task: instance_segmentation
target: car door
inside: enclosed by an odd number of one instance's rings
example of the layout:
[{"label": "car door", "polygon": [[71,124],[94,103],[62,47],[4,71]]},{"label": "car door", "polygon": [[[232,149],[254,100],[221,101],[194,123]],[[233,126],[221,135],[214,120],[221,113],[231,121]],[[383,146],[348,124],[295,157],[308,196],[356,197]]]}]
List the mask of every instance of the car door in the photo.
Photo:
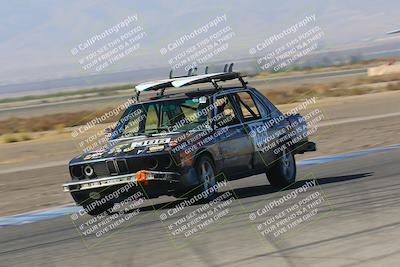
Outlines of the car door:
[{"label": "car door", "polygon": [[224,92],[214,96],[215,109],[214,111],[215,121],[214,126],[216,130],[216,134],[220,133],[218,147],[223,159],[223,172],[232,177],[249,170],[252,166],[252,158],[254,151],[251,141],[247,133],[247,130],[240,120],[239,113],[234,103],[234,99],[230,93]]},{"label": "car door", "polygon": [[254,170],[265,170],[266,167],[276,159],[274,152],[276,142],[275,137],[279,137],[279,133],[281,130],[281,124],[272,123],[272,112],[262,101],[259,97],[249,90],[243,90],[234,94],[242,120],[248,130],[248,135],[253,146],[253,166]]}]

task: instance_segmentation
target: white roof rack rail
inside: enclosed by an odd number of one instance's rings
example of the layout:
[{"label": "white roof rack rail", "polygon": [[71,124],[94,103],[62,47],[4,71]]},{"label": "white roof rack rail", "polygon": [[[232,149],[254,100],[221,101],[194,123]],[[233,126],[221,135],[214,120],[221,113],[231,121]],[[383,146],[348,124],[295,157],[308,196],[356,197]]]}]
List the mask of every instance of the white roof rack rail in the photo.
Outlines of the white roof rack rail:
[{"label": "white roof rack rail", "polygon": [[240,73],[234,72],[223,72],[221,73],[215,73],[200,75],[177,79],[172,82],[172,86],[176,87],[177,88],[189,85],[200,83],[213,82],[213,79],[215,82],[236,79],[240,76]]},{"label": "white roof rack rail", "polygon": [[208,73],[208,65],[205,69],[205,74],[197,75],[197,68],[189,70],[187,76],[172,77],[172,70],[170,73],[170,78],[161,80],[151,81],[142,83],[135,86],[137,95],[136,96],[138,99],[140,92],[156,90],[161,90],[161,95],[163,94],[165,89],[171,87],[179,88],[182,87],[195,84],[211,82],[216,89],[220,89],[217,83],[218,82],[230,80],[237,79],[242,83],[243,87],[247,87],[247,82],[244,81],[241,73],[232,71],[233,67],[233,62],[229,65],[225,64],[223,72],[212,73]]},{"label": "white roof rack rail", "polygon": [[167,79],[163,80],[159,80],[147,82],[142,83],[135,86],[136,90],[140,92],[144,91],[155,90],[161,89],[166,87],[170,87],[172,86],[172,82],[176,80],[177,79]]},{"label": "white roof rack rail", "polygon": [[394,30],[386,33],[387,34],[395,34],[400,33],[400,29],[396,29],[398,30]]}]

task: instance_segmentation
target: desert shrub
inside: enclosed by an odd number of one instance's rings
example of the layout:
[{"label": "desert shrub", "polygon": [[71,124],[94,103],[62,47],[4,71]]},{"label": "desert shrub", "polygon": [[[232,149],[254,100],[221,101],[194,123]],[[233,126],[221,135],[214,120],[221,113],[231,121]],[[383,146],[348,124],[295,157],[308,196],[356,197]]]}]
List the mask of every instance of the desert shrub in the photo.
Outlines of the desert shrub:
[{"label": "desert shrub", "polygon": [[4,143],[11,143],[18,142],[19,140],[15,134],[7,134],[3,135],[2,139]]},{"label": "desert shrub", "polygon": [[28,141],[33,139],[33,137],[28,133],[21,133],[20,136],[20,140],[23,141]]},{"label": "desert shrub", "polygon": [[400,83],[391,83],[393,84],[388,84],[386,88],[388,89],[386,90],[393,91],[400,90]]}]

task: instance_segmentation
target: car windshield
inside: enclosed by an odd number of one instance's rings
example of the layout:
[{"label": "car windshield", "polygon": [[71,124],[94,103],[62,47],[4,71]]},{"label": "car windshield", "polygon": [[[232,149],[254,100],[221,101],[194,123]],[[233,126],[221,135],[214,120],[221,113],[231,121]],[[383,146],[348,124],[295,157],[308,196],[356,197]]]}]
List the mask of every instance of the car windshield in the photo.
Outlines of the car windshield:
[{"label": "car windshield", "polygon": [[166,100],[134,105],[127,109],[118,122],[114,130],[113,129],[112,139],[118,138],[122,136],[148,135],[160,133],[183,132],[201,130],[212,127],[209,124],[212,111],[212,107],[209,103],[211,98],[202,95],[201,97]]}]

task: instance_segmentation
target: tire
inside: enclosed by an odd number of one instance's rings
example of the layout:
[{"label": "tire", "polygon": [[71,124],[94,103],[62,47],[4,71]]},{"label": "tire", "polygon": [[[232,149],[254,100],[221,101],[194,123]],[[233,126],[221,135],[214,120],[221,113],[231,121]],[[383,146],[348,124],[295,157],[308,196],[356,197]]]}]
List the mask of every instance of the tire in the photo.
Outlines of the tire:
[{"label": "tire", "polygon": [[271,167],[267,169],[266,173],[269,183],[273,186],[280,187],[284,187],[294,183],[296,179],[296,164],[294,156],[289,150],[285,149],[280,155],[277,161],[273,163]]},{"label": "tire", "polygon": [[[216,183],[215,174],[215,166],[212,159],[208,156],[204,155],[199,158],[196,163],[195,167],[197,175],[199,178],[199,184],[196,189],[192,191],[191,196],[195,195],[200,194],[204,192],[208,192],[206,198],[203,199],[206,201],[210,201],[214,199],[218,196],[217,188],[215,187]],[[210,190],[213,186],[214,190]]]}]

